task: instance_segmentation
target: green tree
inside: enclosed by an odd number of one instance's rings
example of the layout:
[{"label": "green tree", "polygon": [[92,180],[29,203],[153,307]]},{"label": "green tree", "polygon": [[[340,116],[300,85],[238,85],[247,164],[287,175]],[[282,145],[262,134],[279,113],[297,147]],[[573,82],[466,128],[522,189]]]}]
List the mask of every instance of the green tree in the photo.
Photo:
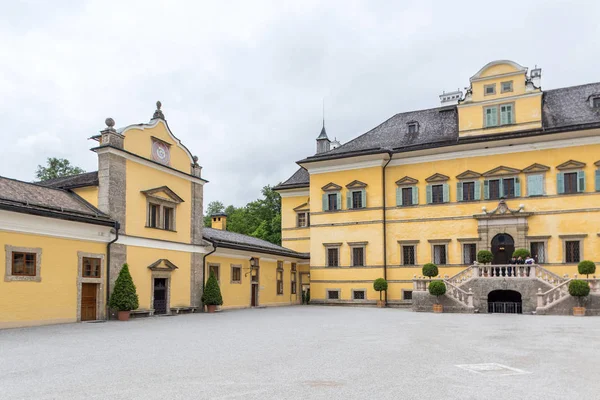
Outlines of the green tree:
[{"label": "green tree", "polygon": [[137,309],[139,306],[139,301],[135,286],[129,271],[128,264],[124,263],[122,268],[116,281],[115,286],[109,300],[109,308],[116,309],[119,311],[129,311]]},{"label": "green tree", "polygon": [[374,290],[379,292],[380,296],[380,302],[382,299],[382,291],[387,291],[388,287],[388,282],[383,278],[377,278],[374,282]]},{"label": "green tree", "polygon": [[208,204],[204,220],[204,226],[209,227],[211,227],[211,215],[224,212],[225,208],[224,204],[222,202],[218,201],[212,201]]},{"label": "green tree", "polygon": [[423,275],[429,277],[431,280],[431,278],[436,276],[439,274],[438,269],[438,268],[435,264],[431,263],[427,263],[422,267],[422,271]]},{"label": "green tree", "polygon": [[36,179],[39,181],[44,181],[52,179],[57,178],[80,174],[85,172],[84,170],[76,166],[71,165],[70,161],[66,159],[61,158],[49,157],[47,159],[46,166],[38,165],[36,172]]},{"label": "green tree", "polygon": [[587,278],[589,278],[589,274],[594,274],[596,270],[596,267],[593,261],[586,260],[582,260],[578,265],[578,273],[582,275],[584,275],[585,274]]},{"label": "green tree", "polygon": [[428,290],[431,295],[436,296],[436,303],[439,304],[439,300],[440,296],[443,296],[446,292],[446,286],[444,282],[440,280],[434,280],[436,281],[432,281],[429,285]]},{"label": "green tree", "polygon": [[208,279],[205,286],[203,295],[201,299],[204,305],[222,305],[223,303],[222,297],[218,282],[212,270]]}]

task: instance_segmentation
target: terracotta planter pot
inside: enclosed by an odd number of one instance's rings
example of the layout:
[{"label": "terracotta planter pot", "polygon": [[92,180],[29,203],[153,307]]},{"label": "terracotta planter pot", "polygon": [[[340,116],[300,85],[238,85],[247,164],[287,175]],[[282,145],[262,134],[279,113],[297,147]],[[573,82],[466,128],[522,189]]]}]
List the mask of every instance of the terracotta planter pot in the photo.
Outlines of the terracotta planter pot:
[{"label": "terracotta planter pot", "polygon": [[216,310],[217,306],[215,305],[207,305],[207,312],[210,313],[214,313]]},{"label": "terracotta planter pot", "polygon": [[121,321],[128,321],[130,318],[130,311],[118,311],[118,320]]},{"label": "terracotta planter pot", "polygon": [[586,307],[573,307],[573,315],[576,316],[585,316]]},{"label": "terracotta planter pot", "polygon": [[439,304],[434,304],[433,307],[433,312],[436,313],[443,313],[443,305]]},{"label": "terracotta planter pot", "polygon": [[384,308],[385,306],[385,301],[381,300],[378,300],[377,303],[377,307],[380,308]]}]

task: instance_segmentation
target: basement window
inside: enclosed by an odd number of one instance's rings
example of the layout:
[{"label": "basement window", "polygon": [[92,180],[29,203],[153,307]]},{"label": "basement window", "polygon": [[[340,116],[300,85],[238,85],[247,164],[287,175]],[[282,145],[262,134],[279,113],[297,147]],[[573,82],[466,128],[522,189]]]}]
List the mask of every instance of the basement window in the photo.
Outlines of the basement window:
[{"label": "basement window", "polygon": [[339,291],[337,290],[328,290],[327,293],[327,299],[330,300],[339,300]]},{"label": "basement window", "polygon": [[364,300],[366,299],[366,295],[365,290],[354,290],[353,293],[353,300]]}]

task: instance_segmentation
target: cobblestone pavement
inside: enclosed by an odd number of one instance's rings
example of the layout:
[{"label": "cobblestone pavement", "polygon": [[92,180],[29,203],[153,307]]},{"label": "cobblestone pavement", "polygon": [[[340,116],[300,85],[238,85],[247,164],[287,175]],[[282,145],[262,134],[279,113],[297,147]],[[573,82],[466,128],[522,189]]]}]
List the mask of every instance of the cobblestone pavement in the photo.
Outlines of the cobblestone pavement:
[{"label": "cobblestone pavement", "polygon": [[600,399],[599,361],[600,357],[600,318],[511,315],[474,315],[415,313],[405,310],[346,307],[298,306],[266,309],[228,311],[212,315],[202,314],[150,318],[121,322],[71,324],[0,331],[0,399],[393,399]]}]

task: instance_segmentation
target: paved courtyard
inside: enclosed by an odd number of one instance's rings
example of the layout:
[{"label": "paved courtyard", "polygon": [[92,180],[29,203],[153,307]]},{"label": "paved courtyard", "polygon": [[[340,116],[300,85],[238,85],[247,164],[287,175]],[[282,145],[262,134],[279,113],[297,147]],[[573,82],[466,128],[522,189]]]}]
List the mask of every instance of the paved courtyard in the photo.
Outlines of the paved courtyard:
[{"label": "paved courtyard", "polygon": [[599,360],[600,356],[600,318],[510,315],[472,315],[416,313],[395,309],[302,306],[298,307],[229,311],[213,315],[199,314],[133,320],[129,322],[87,323],[0,331],[0,399],[376,399],[549,399],[600,398]]}]

